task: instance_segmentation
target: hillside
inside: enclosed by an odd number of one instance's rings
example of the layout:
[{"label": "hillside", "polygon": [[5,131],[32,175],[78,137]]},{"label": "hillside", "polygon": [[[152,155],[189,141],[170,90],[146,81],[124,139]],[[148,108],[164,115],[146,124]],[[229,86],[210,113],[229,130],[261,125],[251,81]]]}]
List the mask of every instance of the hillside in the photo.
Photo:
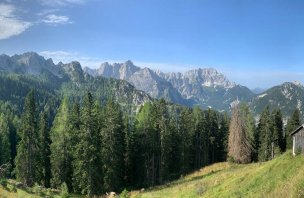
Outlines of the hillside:
[{"label": "hillside", "polygon": [[[241,165],[231,164],[227,162],[214,164],[201,169],[201,170],[188,175],[181,179],[164,185],[149,189],[144,192],[135,191],[131,192],[131,197],[142,198],[178,197],[279,197],[304,197],[304,156],[302,155],[292,157],[291,152],[286,152],[285,154],[272,161],[261,163],[256,163],[245,165]],[[19,189],[15,192],[9,192],[0,186],[0,194],[9,197],[41,197],[36,193],[31,193],[32,189],[27,189],[27,191]],[[55,193],[49,193],[49,191],[42,191],[41,196],[50,195],[55,197],[59,196]],[[8,184],[9,189],[13,189],[12,185]],[[80,196],[74,195],[71,197],[82,197]]]},{"label": "hillside", "polygon": [[132,192],[132,197],[140,198],[175,197],[285,197],[304,197],[304,155],[292,157],[291,152],[288,152],[272,161],[261,163],[256,163],[245,165],[238,165],[226,163],[218,163],[204,168],[196,172],[174,182],[161,186],[150,189],[143,193],[137,192]]}]

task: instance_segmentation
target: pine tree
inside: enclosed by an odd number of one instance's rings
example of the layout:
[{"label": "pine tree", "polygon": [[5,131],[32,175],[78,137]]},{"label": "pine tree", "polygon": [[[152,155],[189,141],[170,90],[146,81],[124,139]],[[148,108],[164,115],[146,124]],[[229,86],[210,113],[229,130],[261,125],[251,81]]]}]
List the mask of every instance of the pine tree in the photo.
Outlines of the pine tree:
[{"label": "pine tree", "polygon": [[156,116],[156,130],[159,131],[160,139],[160,158],[158,166],[159,172],[158,178],[158,182],[159,184],[163,183],[164,180],[168,180],[169,176],[170,153],[172,148],[172,144],[171,133],[169,123],[170,122],[169,118],[169,114],[166,102],[163,98],[161,100],[155,103],[154,106],[154,111],[156,111],[157,112]]},{"label": "pine tree", "polygon": [[154,122],[152,114],[153,107],[152,103],[145,103],[145,105],[141,108],[139,112],[136,116],[135,131],[135,147],[134,145],[135,151],[135,161],[134,165],[136,172],[135,178],[136,180],[136,184],[140,186],[154,186],[157,181],[157,175],[158,169],[157,171],[158,165],[157,156],[159,156],[159,132],[154,129]]},{"label": "pine tree", "polygon": [[276,109],[278,110],[273,111],[272,116],[274,127],[273,125],[274,135],[274,139],[278,144],[280,151],[280,152],[284,152],[286,149],[286,140],[284,136],[283,126],[283,122],[281,110],[280,109]]},{"label": "pine tree", "polygon": [[181,111],[179,124],[180,124],[179,128],[179,132],[181,137],[180,147],[181,145],[181,161],[180,168],[181,174],[185,174],[192,170],[193,165],[192,156],[193,158],[192,146],[193,148],[192,142],[194,134],[193,125],[192,112],[190,109],[186,108]]},{"label": "pine tree", "polygon": [[206,120],[204,115],[202,111],[199,107],[195,107],[193,111],[194,130],[193,143],[193,149],[194,155],[193,153],[194,159],[194,169],[198,169],[208,164],[209,158],[209,148],[208,150],[209,141],[208,132],[206,128]]},{"label": "pine tree", "polygon": [[48,109],[40,114],[39,128],[40,142],[40,155],[41,165],[40,163],[41,169],[42,178],[42,183],[46,188],[50,188],[51,171],[50,154],[51,156],[50,143],[51,145],[50,134],[50,129],[48,121],[47,113]]},{"label": "pine tree", "polygon": [[59,187],[65,182],[68,186],[71,191],[72,187],[72,160],[71,153],[69,149],[70,138],[69,131],[69,108],[68,99],[69,98],[65,97],[62,102],[59,108],[54,121],[50,136],[51,138],[51,147],[50,145],[51,153],[50,159],[51,161],[51,169],[52,177],[51,182],[53,187]]},{"label": "pine tree", "polygon": [[123,186],[124,166],[124,132],[122,113],[118,104],[116,104],[111,100],[109,100],[106,105],[105,109],[103,129],[102,127],[101,132],[101,138],[102,144],[101,150],[103,165],[103,183],[105,191],[120,191]]},{"label": "pine tree", "polygon": [[[81,123],[79,132],[77,138],[78,143],[76,145],[75,150],[73,168],[74,166],[74,185],[81,189],[82,193],[91,196],[100,194],[102,191],[101,166],[101,162],[99,153],[101,148],[100,147],[100,141],[98,119],[98,115],[100,112],[99,106],[94,102],[92,94],[89,91],[85,96],[81,111]],[[77,112],[75,109],[75,113]]]},{"label": "pine tree", "polygon": [[134,130],[129,118],[127,115],[125,115],[124,120],[124,133],[125,139],[124,137],[125,144],[124,142],[125,147],[124,152],[124,162],[125,170],[124,177],[124,181],[127,186],[130,186],[135,183],[135,180],[134,175],[136,171],[135,169],[134,171],[134,162],[135,158],[134,154],[135,150],[134,145]]},{"label": "pine tree", "polygon": [[219,161],[221,161],[217,158],[220,157],[219,151],[219,147],[218,149],[222,137],[219,136],[219,128],[218,117],[215,111],[209,108],[206,114],[206,122],[208,132],[207,132],[209,139],[209,163],[213,163]]},{"label": "pine tree", "polygon": [[32,186],[36,182],[38,182],[38,175],[39,153],[39,147],[37,125],[36,105],[34,92],[35,91],[31,90],[26,97],[25,101],[24,110],[22,117],[21,125],[19,133],[20,139],[21,139],[18,145],[17,151],[16,162],[15,160],[16,168],[16,173],[17,179],[23,183],[28,186]]},{"label": "pine tree", "polygon": [[271,155],[272,149],[271,145],[274,140],[274,135],[273,130],[274,132],[273,125],[273,121],[270,114],[269,109],[269,107],[266,107],[262,113],[260,119],[258,129],[259,129],[260,139],[260,144],[258,158],[259,156],[259,161],[266,161],[271,159]]},{"label": "pine tree", "polygon": [[6,164],[11,162],[11,154],[10,137],[10,130],[8,121],[5,115],[4,114],[0,114],[0,167],[2,164]]},{"label": "pine tree", "polygon": [[252,147],[253,142],[254,122],[253,116],[250,112],[248,105],[236,104],[233,107],[232,111],[232,115],[229,128],[229,133],[228,152],[228,156],[238,163],[247,163],[251,162],[251,158],[253,150],[253,145]]},{"label": "pine tree", "polygon": [[225,114],[221,115],[219,127],[218,136],[217,135],[218,139],[218,161],[225,161],[227,158],[228,148],[228,144],[229,126],[229,118],[227,114],[228,113],[223,113]]},{"label": "pine tree", "polygon": [[290,135],[293,131],[297,129],[301,124],[300,115],[300,113],[298,109],[296,109],[293,113],[291,117],[288,121],[287,123],[285,136],[286,138],[286,145],[287,149],[291,149],[292,147],[292,137]]},{"label": "pine tree", "polygon": [[70,113],[69,120],[68,130],[70,138],[69,139],[69,147],[72,164],[73,172],[73,182],[72,180],[73,190],[76,192],[81,192],[81,190],[75,176],[76,175],[74,170],[78,167],[74,167],[77,163],[76,158],[77,160],[77,147],[81,137],[79,134],[80,134],[80,128],[81,124],[80,117],[80,104],[77,102],[76,102],[72,104],[72,109]]}]

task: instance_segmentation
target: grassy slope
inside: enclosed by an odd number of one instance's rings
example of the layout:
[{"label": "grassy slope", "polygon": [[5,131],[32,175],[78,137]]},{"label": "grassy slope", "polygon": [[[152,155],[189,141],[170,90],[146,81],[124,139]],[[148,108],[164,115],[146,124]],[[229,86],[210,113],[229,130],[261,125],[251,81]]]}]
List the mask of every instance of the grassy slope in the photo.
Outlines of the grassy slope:
[{"label": "grassy slope", "polygon": [[136,192],[132,192],[132,197],[150,198],[165,197],[256,197],[274,197],[278,198],[282,197],[304,197],[304,157],[303,155],[292,157],[291,153],[288,152],[272,161],[261,163],[257,163],[245,165],[238,165],[226,163],[218,163],[204,168],[177,181],[161,186],[153,188],[143,193]]},{"label": "grassy slope", "polygon": [[[295,197],[304,197],[304,156],[302,155],[292,157],[291,153],[288,152],[272,161],[261,163],[257,163],[245,165],[240,165],[225,163],[218,163],[204,168],[179,180],[170,183],[165,185],[156,187],[141,193],[137,191],[131,192],[132,197],[141,198],[176,197],[252,197],[256,198],[261,197],[274,197],[278,198]],[[40,197],[19,189],[15,193],[7,191],[0,187],[0,197],[6,197],[10,198],[21,197]],[[53,197],[59,197],[57,194]]]}]

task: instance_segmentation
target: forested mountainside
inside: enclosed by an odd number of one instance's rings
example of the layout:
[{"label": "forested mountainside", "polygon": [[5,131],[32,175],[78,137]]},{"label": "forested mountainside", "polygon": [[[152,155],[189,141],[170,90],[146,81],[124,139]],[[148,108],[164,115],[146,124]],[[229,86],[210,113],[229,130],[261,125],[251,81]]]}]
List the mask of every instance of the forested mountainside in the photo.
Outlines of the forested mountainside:
[{"label": "forested mountainside", "polygon": [[142,91],[138,91],[130,84],[125,81],[112,79],[107,79],[102,77],[94,78],[88,75],[84,74],[80,64],[77,62],[73,62],[66,64],[60,63],[56,66],[51,59],[46,60],[42,57],[35,53],[26,53],[22,55],[17,55],[10,57],[3,55],[0,58],[0,100],[10,103],[20,112],[22,109],[24,99],[29,90],[34,89],[37,93],[38,101],[41,108],[48,103],[57,104],[58,107],[61,98],[65,95],[71,100],[80,100],[86,91],[93,92],[100,101],[103,102],[110,98],[124,106],[130,113],[138,110],[140,105],[153,100],[150,96]]}]

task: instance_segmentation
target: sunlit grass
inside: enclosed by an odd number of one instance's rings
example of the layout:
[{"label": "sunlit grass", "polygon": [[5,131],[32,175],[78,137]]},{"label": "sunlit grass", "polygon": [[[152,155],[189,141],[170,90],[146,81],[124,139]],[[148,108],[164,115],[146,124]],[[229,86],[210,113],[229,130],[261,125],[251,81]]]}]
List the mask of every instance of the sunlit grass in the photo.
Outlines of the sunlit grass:
[{"label": "sunlit grass", "polygon": [[245,165],[240,165],[225,163],[218,163],[204,168],[177,181],[150,189],[143,193],[138,192],[132,192],[133,197],[151,198],[164,197],[256,197],[274,197],[278,198],[293,197],[304,197],[304,156],[300,155],[295,157],[291,156],[291,152],[288,152],[272,161],[261,163],[256,163]]}]

